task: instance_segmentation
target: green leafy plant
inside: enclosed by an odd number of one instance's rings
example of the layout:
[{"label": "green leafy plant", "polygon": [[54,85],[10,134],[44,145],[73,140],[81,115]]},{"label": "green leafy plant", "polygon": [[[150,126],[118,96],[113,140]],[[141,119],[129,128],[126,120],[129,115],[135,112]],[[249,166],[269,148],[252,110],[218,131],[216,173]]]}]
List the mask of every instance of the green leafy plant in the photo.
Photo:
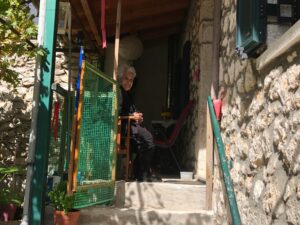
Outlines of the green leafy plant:
[{"label": "green leafy plant", "polygon": [[21,56],[25,55],[29,57],[34,57],[38,55],[45,56],[45,51],[31,43],[30,39],[36,39],[37,35],[37,27],[33,20],[34,16],[30,14],[30,9],[29,5],[30,1],[18,0],[1,0],[0,3],[0,56],[0,80],[3,80],[15,86],[19,83],[18,75],[11,67],[12,62],[10,61],[10,57],[14,55]]},{"label": "green leafy plant", "polygon": [[48,193],[48,195],[51,201],[54,205],[55,209],[59,211],[64,211],[65,213],[65,214],[70,211],[72,211],[74,196],[69,196],[67,193],[67,182],[65,181],[63,181],[59,183]]},{"label": "green leafy plant", "polygon": [[[20,206],[23,201],[23,195],[22,195],[11,188],[8,187],[4,187],[0,189],[0,203],[3,204],[14,204]],[[0,167],[0,183],[4,181],[4,179],[8,177],[10,175],[12,175],[16,173],[23,173],[24,171],[24,169],[19,167],[13,166],[9,167]]]},{"label": "green leafy plant", "polygon": [[23,196],[20,194],[15,192],[8,188],[2,188],[0,192],[0,204],[14,204],[18,206],[20,206],[22,204],[23,200]]}]

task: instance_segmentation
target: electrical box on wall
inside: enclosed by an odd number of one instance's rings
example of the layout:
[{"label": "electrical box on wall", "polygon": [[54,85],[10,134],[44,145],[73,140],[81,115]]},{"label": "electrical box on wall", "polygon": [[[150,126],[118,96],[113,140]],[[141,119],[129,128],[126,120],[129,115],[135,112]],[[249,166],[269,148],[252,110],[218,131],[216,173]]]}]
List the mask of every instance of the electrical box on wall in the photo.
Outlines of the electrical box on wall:
[{"label": "electrical box on wall", "polygon": [[238,54],[243,58],[254,57],[260,54],[261,51],[265,48],[267,23],[266,6],[266,0],[237,0],[237,14],[236,41],[236,49]]}]

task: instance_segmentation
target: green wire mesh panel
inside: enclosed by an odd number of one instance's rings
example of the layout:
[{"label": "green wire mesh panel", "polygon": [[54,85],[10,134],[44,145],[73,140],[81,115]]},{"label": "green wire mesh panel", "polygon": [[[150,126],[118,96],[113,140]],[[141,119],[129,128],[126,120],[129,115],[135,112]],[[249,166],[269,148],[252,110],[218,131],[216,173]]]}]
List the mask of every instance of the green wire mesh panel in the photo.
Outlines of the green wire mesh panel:
[{"label": "green wire mesh panel", "polygon": [[108,203],[112,201],[114,197],[114,189],[113,166],[115,159],[115,145],[114,138],[116,134],[117,106],[117,88],[116,83],[112,79],[101,73],[90,64],[86,63],[84,79],[84,84],[83,107],[80,134],[80,146],[78,164],[77,186],[75,196],[74,208],[80,208],[91,205],[103,203]]}]

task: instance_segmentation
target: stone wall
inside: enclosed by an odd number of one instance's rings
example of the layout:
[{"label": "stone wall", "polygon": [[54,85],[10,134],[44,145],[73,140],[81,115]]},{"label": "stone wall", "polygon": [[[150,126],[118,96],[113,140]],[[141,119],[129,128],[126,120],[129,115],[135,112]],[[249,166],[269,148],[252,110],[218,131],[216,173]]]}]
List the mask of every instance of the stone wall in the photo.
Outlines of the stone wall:
[{"label": "stone wall", "polygon": [[[185,160],[191,164],[190,167],[194,168],[195,172],[195,177],[205,178],[206,154],[206,100],[208,95],[210,95],[210,90],[212,79],[212,47],[213,25],[213,1],[209,0],[196,0],[191,2],[189,16],[186,25],[183,41],[191,41],[190,82],[190,99],[194,99],[196,104],[192,115],[189,119],[185,133],[185,145],[187,154]],[[199,77],[197,77],[197,71],[199,71]]]},{"label": "stone wall", "polygon": [[[220,76],[223,80],[221,81],[227,91],[222,110],[221,130],[225,148],[232,163],[230,171],[232,178],[242,222],[245,225],[265,225],[269,224],[280,225],[292,225],[300,224],[300,86],[300,46],[295,46],[284,54],[277,58],[266,68],[262,71],[257,71],[255,59],[242,61],[235,53],[236,0],[223,0],[222,7],[222,20],[221,25],[222,31],[220,55]],[[214,178],[215,210],[217,217],[217,224],[228,224],[225,204],[224,195],[224,188],[219,177],[220,168],[216,168]]]},{"label": "stone wall", "polygon": [[[28,153],[29,141],[29,137],[31,126],[31,115],[34,84],[35,64],[35,58],[20,57],[14,56],[9,60],[13,69],[19,74],[18,78],[20,82],[18,86],[15,89],[10,85],[0,80],[0,164],[5,166],[16,165],[25,166]],[[68,63],[67,59],[63,53],[57,53],[56,60],[55,81],[65,88],[67,88],[68,76]],[[16,184],[20,189],[24,183],[25,175],[19,179],[15,179]],[[54,95],[54,99],[56,99],[57,95]]]}]

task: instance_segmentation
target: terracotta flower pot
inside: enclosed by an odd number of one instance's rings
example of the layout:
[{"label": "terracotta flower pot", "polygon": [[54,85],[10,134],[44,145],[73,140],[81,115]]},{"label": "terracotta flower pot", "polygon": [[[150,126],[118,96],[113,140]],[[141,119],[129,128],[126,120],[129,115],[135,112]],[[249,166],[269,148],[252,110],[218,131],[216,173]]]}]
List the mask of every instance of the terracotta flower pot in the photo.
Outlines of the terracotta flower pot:
[{"label": "terracotta flower pot", "polygon": [[55,225],[77,225],[78,219],[79,219],[80,211],[72,211],[65,214],[64,211],[55,211],[54,214],[54,219]]},{"label": "terracotta flower pot", "polygon": [[0,204],[0,222],[1,220],[6,222],[10,220],[13,220],[16,212],[17,206],[14,204]]}]

